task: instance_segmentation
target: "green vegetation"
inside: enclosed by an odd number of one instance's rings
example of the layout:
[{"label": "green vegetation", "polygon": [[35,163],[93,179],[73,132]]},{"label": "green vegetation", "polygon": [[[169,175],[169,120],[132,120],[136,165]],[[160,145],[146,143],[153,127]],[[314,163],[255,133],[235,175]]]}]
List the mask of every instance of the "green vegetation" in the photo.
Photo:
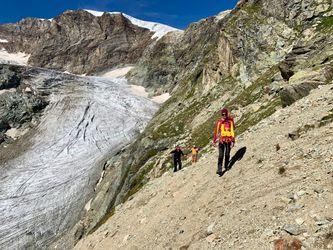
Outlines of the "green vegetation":
[{"label": "green vegetation", "polygon": [[149,164],[144,165],[144,167],[140,168],[139,172],[132,178],[131,184],[129,188],[129,190],[126,194],[124,198],[124,202],[129,199],[132,195],[139,191],[148,181],[148,180],[146,177],[148,173],[152,170],[155,165],[155,161],[152,159]]},{"label": "green vegetation", "polygon": [[246,114],[243,115],[240,121],[239,121],[235,131],[237,135],[241,134],[247,130],[250,127],[255,125],[267,117],[268,117],[274,113],[278,107],[281,107],[281,102],[280,98],[275,98],[267,104],[262,106],[258,111],[254,112],[250,112]]},{"label": "green vegetation", "polygon": [[329,17],[323,17],[317,27],[317,31],[322,32],[331,32],[333,28],[333,17],[331,16],[327,16]]},{"label": "green vegetation", "polygon": [[253,83],[247,88],[241,92],[238,96],[229,103],[227,105],[230,109],[234,109],[238,107],[239,106],[244,107],[254,102],[259,99],[265,94],[264,89],[264,87],[271,83],[272,81],[273,76],[279,71],[277,66],[275,66],[268,70]]},{"label": "green vegetation", "polygon": [[243,8],[241,9],[251,15],[259,15],[257,14],[261,13],[261,6],[260,8],[259,4],[249,4],[247,5]]}]

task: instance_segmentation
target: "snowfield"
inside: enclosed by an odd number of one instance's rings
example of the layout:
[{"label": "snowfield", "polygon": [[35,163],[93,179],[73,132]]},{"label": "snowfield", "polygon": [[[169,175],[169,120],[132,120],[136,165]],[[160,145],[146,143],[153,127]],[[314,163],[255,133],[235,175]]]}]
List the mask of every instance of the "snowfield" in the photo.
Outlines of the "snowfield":
[{"label": "snowfield", "polygon": [[27,65],[30,55],[21,52],[15,53],[10,53],[8,52],[4,49],[0,49],[0,63],[12,64],[19,65]]},{"label": "snowfield", "polygon": [[[159,39],[163,37],[166,34],[171,31],[181,31],[181,30],[171,27],[170,26],[154,22],[146,21],[141,20],[120,12],[109,12],[107,13],[114,14],[121,14],[132,22],[132,24],[148,29],[155,33],[151,38],[155,38]],[[105,13],[103,12],[85,9],[84,10],[90,13],[95,16],[101,16]]]}]

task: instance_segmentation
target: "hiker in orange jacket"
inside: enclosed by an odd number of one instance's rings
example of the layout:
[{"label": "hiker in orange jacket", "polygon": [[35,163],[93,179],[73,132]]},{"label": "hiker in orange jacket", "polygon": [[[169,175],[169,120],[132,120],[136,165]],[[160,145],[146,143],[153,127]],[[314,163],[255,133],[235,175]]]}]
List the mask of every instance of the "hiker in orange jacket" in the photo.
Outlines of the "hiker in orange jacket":
[{"label": "hiker in orange jacket", "polygon": [[198,159],[198,156],[199,148],[194,145],[193,146],[191,149],[192,159],[192,165],[196,163]]},{"label": "hiker in orange jacket", "polygon": [[222,177],[222,168],[223,158],[225,157],[224,165],[226,171],[229,170],[230,152],[231,148],[234,146],[235,140],[235,135],[234,131],[235,127],[233,118],[231,117],[227,108],[223,108],[220,112],[221,112],[221,117],[216,123],[214,130],[213,145],[216,146],[218,141],[219,154],[218,159],[218,165],[217,174]]}]

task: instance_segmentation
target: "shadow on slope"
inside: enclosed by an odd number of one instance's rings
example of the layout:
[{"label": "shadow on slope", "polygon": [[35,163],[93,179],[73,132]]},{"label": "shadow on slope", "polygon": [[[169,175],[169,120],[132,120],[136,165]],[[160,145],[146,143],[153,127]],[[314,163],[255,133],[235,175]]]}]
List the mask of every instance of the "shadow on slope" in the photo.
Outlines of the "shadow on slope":
[{"label": "shadow on slope", "polygon": [[232,168],[236,162],[241,160],[244,156],[246,152],[247,148],[245,147],[243,147],[239,149],[231,159],[228,166],[228,169],[223,171],[221,175],[221,177],[228,171],[232,169]]}]

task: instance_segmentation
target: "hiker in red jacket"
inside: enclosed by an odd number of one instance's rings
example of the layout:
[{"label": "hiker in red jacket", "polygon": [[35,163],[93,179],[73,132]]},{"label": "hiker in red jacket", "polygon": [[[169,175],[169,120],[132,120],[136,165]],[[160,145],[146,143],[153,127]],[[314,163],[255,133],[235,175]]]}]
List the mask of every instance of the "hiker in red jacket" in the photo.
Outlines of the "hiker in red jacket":
[{"label": "hiker in red jacket", "polygon": [[230,115],[228,109],[224,108],[220,110],[221,114],[221,117],[216,123],[214,130],[213,145],[216,146],[218,141],[219,154],[218,159],[218,165],[217,174],[222,177],[222,168],[223,158],[225,157],[224,165],[226,171],[229,170],[230,152],[231,148],[234,146],[235,140],[235,136],[234,129],[235,127],[233,118]]}]

